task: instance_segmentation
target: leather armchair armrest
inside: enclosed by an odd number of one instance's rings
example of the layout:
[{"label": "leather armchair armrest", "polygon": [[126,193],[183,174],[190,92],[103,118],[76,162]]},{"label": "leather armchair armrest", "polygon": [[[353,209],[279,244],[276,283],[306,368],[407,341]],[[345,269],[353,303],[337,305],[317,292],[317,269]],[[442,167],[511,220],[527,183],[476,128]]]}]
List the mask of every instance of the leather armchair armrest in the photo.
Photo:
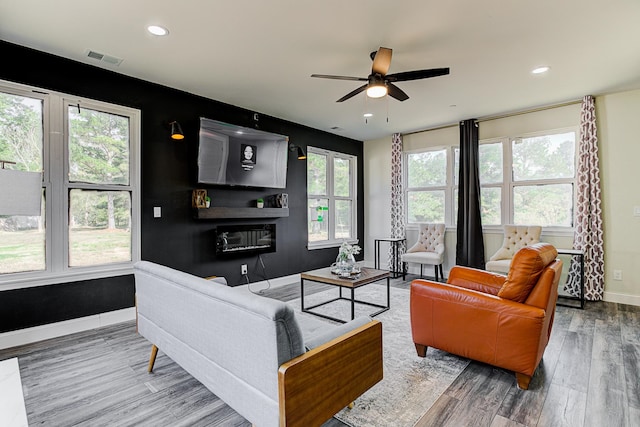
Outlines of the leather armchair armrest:
[{"label": "leather armchair armrest", "polygon": [[447,283],[463,288],[475,290],[493,295],[497,295],[506,280],[506,276],[499,274],[477,269],[459,266],[455,266],[450,271]]}]

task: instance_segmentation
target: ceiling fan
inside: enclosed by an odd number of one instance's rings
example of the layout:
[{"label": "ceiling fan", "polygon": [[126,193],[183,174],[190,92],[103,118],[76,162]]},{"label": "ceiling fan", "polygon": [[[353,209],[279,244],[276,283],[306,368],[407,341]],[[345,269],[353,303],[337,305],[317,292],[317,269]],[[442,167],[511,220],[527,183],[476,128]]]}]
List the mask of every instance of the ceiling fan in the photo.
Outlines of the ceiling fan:
[{"label": "ceiling fan", "polygon": [[367,83],[342,97],[336,102],[342,102],[366,90],[369,97],[373,98],[377,98],[388,95],[400,101],[405,101],[410,97],[393,83],[435,77],[449,74],[450,68],[440,68],[410,71],[390,74],[387,74],[390,66],[392,54],[392,49],[383,47],[379,47],[378,51],[371,52],[370,56],[373,61],[371,73],[367,78],[358,77],[312,74],[311,77],[343,80],[366,81]]}]

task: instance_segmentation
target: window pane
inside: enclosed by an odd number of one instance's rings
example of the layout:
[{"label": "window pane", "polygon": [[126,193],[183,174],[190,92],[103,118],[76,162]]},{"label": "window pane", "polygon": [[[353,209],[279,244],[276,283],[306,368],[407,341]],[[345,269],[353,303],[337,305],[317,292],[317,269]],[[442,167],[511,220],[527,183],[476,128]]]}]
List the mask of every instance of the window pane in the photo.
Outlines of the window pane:
[{"label": "window pane", "polygon": [[409,188],[436,186],[444,186],[446,183],[446,150],[440,150],[438,151],[431,151],[419,153],[410,153],[407,157],[408,184]]},{"label": "window pane", "polygon": [[492,187],[490,188],[481,188],[481,217],[482,225],[501,225],[501,188]]},{"label": "window pane", "polygon": [[458,187],[459,181],[459,173],[460,153],[460,149],[458,148],[454,148],[454,185]]},{"label": "window pane", "polygon": [[350,161],[346,159],[336,158],[334,160],[334,196],[345,197],[350,197]]},{"label": "window pane", "polygon": [[129,118],[84,108],[79,110],[77,106],[68,108],[69,122],[69,181],[99,184],[114,184],[129,185]]},{"label": "window pane", "polygon": [[573,184],[552,184],[550,185],[522,186],[515,186],[513,192],[514,220],[516,224],[532,224],[544,226],[552,226],[571,227],[573,224]]},{"label": "window pane", "polygon": [[444,223],[445,219],[445,194],[444,190],[439,190],[435,191],[412,191],[408,192],[408,223],[431,222],[435,222]]},{"label": "window pane", "polygon": [[328,240],[328,199],[313,199],[308,201],[308,239],[310,242]]},{"label": "window pane", "polygon": [[43,150],[43,107],[42,100],[7,94],[0,92],[0,159],[17,162],[10,169],[38,172],[43,170],[42,154]]},{"label": "window pane", "polygon": [[503,180],[503,151],[501,143],[492,143],[490,144],[481,144],[479,147],[479,166],[480,180],[481,184],[494,183],[501,183]]},{"label": "window pane", "polygon": [[575,142],[575,131],[567,133],[524,138],[512,141],[513,157],[513,176],[515,181],[546,179],[574,178]]},{"label": "window pane", "polygon": [[335,202],[336,206],[336,224],[335,237],[338,239],[346,239],[352,237],[352,226],[351,222],[352,214],[352,202],[349,200],[338,200]]},{"label": "window pane", "polygon": [[41,216],[0,216],[0,274],[9,273],[14,273],[45,270],[46,266],[45,253],[45,199],[43,194],[41,205]]},{"label": "window pane", "polygon": [[91,191],[75,189],[70,191],[69,202],[69,267],[96,265],[127,261],[131,261],[131,197],[128,191]]},{"label": "window pane", "polygon": [[327,195],[327,156],[310,152],[307,154],[307,180],[308,194],[313,195]]}]

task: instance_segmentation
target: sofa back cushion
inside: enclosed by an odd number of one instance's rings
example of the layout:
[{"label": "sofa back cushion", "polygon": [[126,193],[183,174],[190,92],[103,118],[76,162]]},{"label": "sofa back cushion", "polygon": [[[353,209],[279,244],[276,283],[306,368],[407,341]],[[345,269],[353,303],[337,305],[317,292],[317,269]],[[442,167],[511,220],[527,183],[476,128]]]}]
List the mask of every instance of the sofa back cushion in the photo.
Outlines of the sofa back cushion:
[{"label": "sofa back cushion", "polygon": [[545,243],[536,243],[522,248],[514,255],[506,281],[498,293],[499,297],[523,303],[525,302],[529,294],[537,283],[541,274],[545,267],[555,260],[557,256],[557,250],[551,244]]},{"label": "sofa back cushion", "polygon": [[243,288],[233,288],[150,262],[140,261],[134,265],[139,332],[187,370],[190,363],[197,367],[206,361],[208,368],[194,370],[209,377],[202,379],[192,373],[205,384],[212,383],[227,384],[227,388],[241,382],[249,389],[258,390],[277,404],[278,394],[277,373],[281,364],[305,352],[303,337],[293,309],[284,302],[256,295]]}]

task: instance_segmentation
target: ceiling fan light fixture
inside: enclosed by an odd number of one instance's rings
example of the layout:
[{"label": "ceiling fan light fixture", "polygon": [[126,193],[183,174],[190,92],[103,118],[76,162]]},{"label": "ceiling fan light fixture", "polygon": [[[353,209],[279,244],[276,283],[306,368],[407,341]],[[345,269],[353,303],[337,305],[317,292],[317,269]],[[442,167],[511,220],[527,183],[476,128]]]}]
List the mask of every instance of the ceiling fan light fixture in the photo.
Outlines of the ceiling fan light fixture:
[{"label": "ceiling fan light fixture", "polygon": [[386,86],[382,85],[374,85],[376,86],[372,86],[368,87],[366,92],[368,97],[373,98],[380,98],[386,95],[387,94],[387,90]]},{"label": "ceiling fan light fixture", "polygon": [[366,90],[366,94],[371,98],[380,98],[384,96],[388,93],[388,90],[383,77],[378,74],[372,74],[369,78],[369,83]]}]

